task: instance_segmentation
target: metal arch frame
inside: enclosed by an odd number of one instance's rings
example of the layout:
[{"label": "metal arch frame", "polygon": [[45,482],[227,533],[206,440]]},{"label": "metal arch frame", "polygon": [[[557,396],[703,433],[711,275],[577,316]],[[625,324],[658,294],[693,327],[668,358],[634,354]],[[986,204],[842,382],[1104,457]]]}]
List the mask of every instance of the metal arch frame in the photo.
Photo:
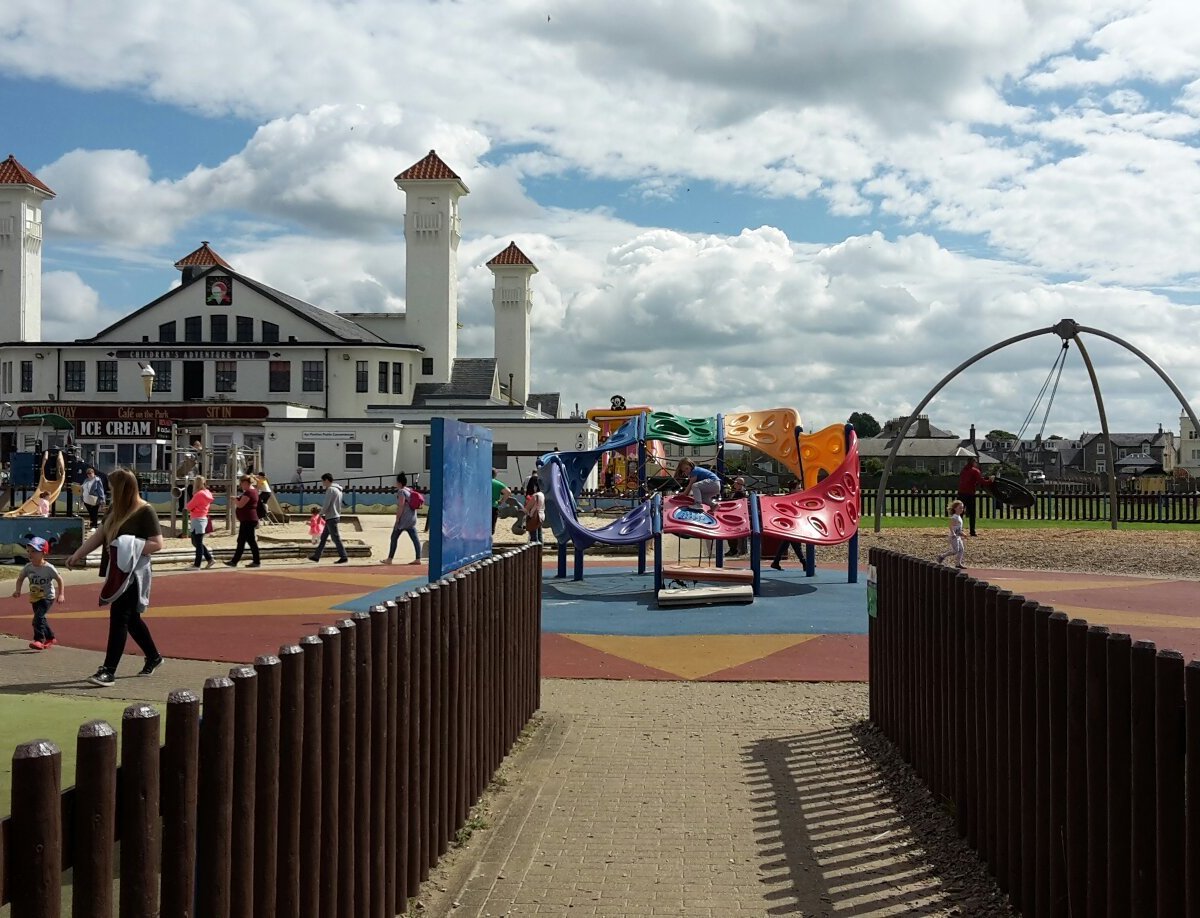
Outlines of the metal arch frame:
[{"label": "metal arch frame", "polygon": [[[1079,335],[1083,333],[1093,334],[1118,344],[1138,357],[1158,375],[1176,397],[1194,425],[1194,429],[1200,430],[1200,421],[1185,397],[1168,375],[1145,353],[1120,337],[1100,329],[1080,325],[1072,319],[1062,319],[1056,325],[1013,336],[981,351],[959,365],[934,386],[905,420],[895,439],[884,466],[876,496],[874,531],[880,532],[887,483],[896,456],[907,432],[922,411],[939,391],[966,369],[985,357],[1012,344],[1047,334],[1056,334],[1065,341],[1075,341],[1088,372],[1096,402],[1107,455],[1114,456],[1104,405],[1098,380],[1088,352]],[[1114,530],[1118,528],[1118,513],[1115,462],[1109,480],[1111,525]]]}]

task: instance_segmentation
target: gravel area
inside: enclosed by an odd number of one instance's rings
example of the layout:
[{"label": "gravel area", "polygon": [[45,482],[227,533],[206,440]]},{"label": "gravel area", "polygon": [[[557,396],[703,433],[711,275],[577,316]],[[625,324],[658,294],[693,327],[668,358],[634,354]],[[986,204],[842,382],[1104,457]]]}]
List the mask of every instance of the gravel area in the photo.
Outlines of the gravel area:
[{"label": "gravel area", "polygon": [[[966,564],[971,567],[1120,574],[1181,579],[1200,579],[1200,528],[1182,528],[1171,531],[1097,530],[1087,529],[987,529],[978,527],[978,537],[966,539]],[[886,529],[880,533],[867,530],[860,534],[860,553],[864,560],[870,547],[881,547],[897,550],[916,557],[934,558],[947,547],[945,529]],[[818,550],[818,561],[844,561],[846,556],[844,546]]]}]

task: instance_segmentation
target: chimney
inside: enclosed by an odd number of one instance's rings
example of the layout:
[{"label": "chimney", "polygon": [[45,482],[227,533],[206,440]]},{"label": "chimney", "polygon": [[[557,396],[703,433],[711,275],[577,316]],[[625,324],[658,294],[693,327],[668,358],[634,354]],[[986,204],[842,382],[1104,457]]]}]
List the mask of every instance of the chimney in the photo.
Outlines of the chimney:
[{"label": "chimney", "polygon": [[927,415],[919,415],[917,421],[917,425],[916,438],[930,438],[931,435],[929,419]]}]

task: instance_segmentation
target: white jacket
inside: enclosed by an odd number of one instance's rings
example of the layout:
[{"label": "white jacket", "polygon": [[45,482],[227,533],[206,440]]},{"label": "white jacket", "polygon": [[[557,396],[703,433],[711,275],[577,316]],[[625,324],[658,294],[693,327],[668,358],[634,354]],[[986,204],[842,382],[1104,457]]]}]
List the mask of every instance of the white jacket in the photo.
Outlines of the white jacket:
[{"label": "white jacket", "polygon": [[135,577],[139,586],[138,613],[144,612],[149,604],[152,576],[151,557],[143,554],[146,540],[130,535],[120,535],[108,546],[110,566],[114,566],[125,576],[109,596],[102,589],[100,599],[102,605],[112,603],[127,590]]}]

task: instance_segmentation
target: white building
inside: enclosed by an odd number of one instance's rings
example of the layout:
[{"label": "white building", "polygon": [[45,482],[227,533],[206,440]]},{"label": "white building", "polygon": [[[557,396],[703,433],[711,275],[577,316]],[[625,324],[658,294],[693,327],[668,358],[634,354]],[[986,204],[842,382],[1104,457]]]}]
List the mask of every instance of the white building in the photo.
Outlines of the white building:
[{"label": "white building", "polygon": [[1200,476],[1200,433],[1195,428],[1187,412],[1181,412],[1180,421],[1180,438],[1178,450],[1178,466],[1194,477]]},{"label": "white building", "polygon": [[[0,165],[0,314],[8,341],[0,345],[0,396],[22,415],[52,410],[73,420],[79,453],[102,471],[120,465],[146,471],[167,469],[172,427],[177,442],[203,434],[219,456],[231,445],[261,448],[268,476],[286,482],[302,467],[306,481],[328,471],[340,478],[428,474],[428,429],[432,416],[453,417],[492,428],[498,469],[507,480],[532,470],[533,456],[552,449],[590,448],[596,443],[597,427],[583,418],[561,418],[559,393],[530,394],[529,318],[534,304],[530,279],[538,268],[512,243],[487,264],[495,276],[495,356],[458,357],[457,249],[460,236],[459,200],[469,189],[433,151],[395,178],[406,197],[406,313],[338,313],[310,304],[237,271],[206,242],[174,265],[181,273],[179,285],[90,338],[59,342],[40,341],[41,205],[55,194],[12,157]],[[149,400],[142,382],[147,366],[155,372]],[[0,445],[4,455],[14,447],[11,431]]]}]

